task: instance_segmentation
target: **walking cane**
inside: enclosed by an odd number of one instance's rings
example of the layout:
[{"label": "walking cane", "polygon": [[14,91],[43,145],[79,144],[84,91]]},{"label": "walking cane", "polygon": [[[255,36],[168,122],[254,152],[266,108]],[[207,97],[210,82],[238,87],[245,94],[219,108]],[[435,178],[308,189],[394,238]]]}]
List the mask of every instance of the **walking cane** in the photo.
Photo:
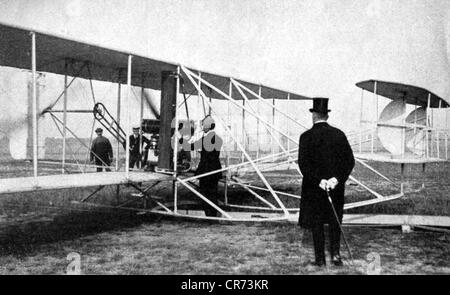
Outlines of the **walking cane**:
[{"label": "walking cane", "polygon": [[343,239],[349,254],[351,260],[352,266],[355,266],[354,263],[352,254],[343,230],[340,221],[339,223],[339,218],[336,211],[329,193],[328,189],[326,189],[327,196],[333,211],[335,217],[340,230],[342,234]]}]

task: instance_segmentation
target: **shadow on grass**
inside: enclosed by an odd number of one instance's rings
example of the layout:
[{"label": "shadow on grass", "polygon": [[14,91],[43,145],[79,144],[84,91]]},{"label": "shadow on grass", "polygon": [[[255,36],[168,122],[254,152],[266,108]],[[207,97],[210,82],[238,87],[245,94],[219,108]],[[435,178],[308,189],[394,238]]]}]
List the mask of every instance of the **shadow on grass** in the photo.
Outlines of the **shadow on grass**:
[{"label": "shadow on grass", "polygon": [[75,239],[81,237],[100,233],[108,231],[135,227],[143,223],[155,222],[158,217],[147,215],[137,215],[133,212],[129,212],[116,210],[109,210],[106,211],[72,212],[65,214],[56,216],[52,221],[34,221],[16,225],[11,225],[0,229],[0,256],[9,255],[14,255],[21,256],[34,251],[41,245],[61,241]]}]

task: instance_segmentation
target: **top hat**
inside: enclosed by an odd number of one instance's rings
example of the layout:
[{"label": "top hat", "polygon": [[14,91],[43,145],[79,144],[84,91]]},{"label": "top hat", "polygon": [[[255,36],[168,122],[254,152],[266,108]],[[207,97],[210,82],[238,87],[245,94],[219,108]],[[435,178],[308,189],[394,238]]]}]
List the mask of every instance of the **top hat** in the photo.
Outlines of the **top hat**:
[{"label": "top hat", "polygon": [[317,98],[313,98],[313,108],[309,109],[310,112],[314,112],[321,113],[325,114],[331,111],[331,110],[328,109],[328,98],[316,97]]},{"label": "top hat", "polygon": [[94,131],[97,133],[103,132],[103,129],[102,128],[98,128]]}]

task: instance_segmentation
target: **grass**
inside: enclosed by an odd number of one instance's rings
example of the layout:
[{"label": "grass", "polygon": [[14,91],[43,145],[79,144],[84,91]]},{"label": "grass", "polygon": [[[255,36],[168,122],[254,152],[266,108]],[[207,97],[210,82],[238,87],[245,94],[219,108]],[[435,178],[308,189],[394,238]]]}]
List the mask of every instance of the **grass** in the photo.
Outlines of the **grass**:
[{"label": "grass", "polygon": [[[313,256],[308,234],[295,225],[283,224],[264,225],[260,224],[245,225],[241,224],[226,225],[195,222],[181,222],[168,219],[156,220],[145,217],[129,216],[127,222],[121,224],[107,217],[116,228],[98,226],[97,231],[88,232],[83,235],[64,235],[51,242],[47,240],[34,240],[25,232],[26,237],[19,241],[12,241],[15,245],[5,252],[4,243],[0,249],[0,274],[64,274],[67,264],[66,257],[69,252],[78,252],[81,256],[81,266],[83,274],[365,274],[368,267],[367,255],[372,252],[378,252],[381,258],[381,274],[433,274],[450,273],[450,266],[448,250],[450,243],[449,237],[443,233],[420,232],[404,234],[394,229],[347,228],[346,232],[355,258],[355,267],[350,266],[347,261],[343,268],[330,267],[321,269],[307,265]],[[59,230],[55,229],[54,234],[61,235],[60,231],[65,232],[70,224]],[[343,248],[342,253],[346,259],[347,254]],[[127,218],[123,216],[119,219],[123,221]],[[17,247],[21,242],[24,247]]]},{"label": "grass", "polygon": [[[320,269],[307,265],[313,257],[310,235],[293,224],[214,224],[203,222],[188,222],[137,214],[121,210],[91,208],[86,206],[74,205],[70,201],[78,200],[92,192],[93,188],[4,195],[0,200],[0,274],[64,274],[69,262],[65,259],[70,252],[78,252],[81,256],[81,266],[83,274],[366,274],[369,266],[369,253],[376,252],[381,256],[381,274],[450,274],[449,252],[450,239],[447,233],[415,231],[407,235],[395,228],[349,227],[344,228],[355,259],[355,267],[348,265],[348,256],[342,242],[342,252],[347,264],[342,268],[331,267]],[[421,167],[412,166],[407,168],[407,178],[410,185],[414,187],[424,182],[426,189],[395,201],[354,209],[352,213],[362,212],[366,213],[444,215],[449,215],[449,163],[437,165],[428,165],[426,173],[422,173]],[[114,187],[106,187],[93,200],[102,204],[117,204],[127,199],[132,188],[123,188],[117,199]],[[300,181],[296,178],[265,173],[275,184],[274,188],[293,193],[300,193]],[[373,180],[371,173],[359,172],[358,178],[366,181],[370,186],[386,193],[392,190],[383,182]],[[395,181],[399,181],[399,167],[386,164],[375,167]],[[367,198],[367,194],[357,186],[348,186],[347,201]],[[229,198],[246,203],[246,192],[234,188]],[[162,186],[158,192],[164,195],[170,191]],[[192,197],[181,189],[183,199]],[[140,206],[140,201],[136,200],[131,206]],[[293,200],[291,206],[298,206],[298,201]]]}]

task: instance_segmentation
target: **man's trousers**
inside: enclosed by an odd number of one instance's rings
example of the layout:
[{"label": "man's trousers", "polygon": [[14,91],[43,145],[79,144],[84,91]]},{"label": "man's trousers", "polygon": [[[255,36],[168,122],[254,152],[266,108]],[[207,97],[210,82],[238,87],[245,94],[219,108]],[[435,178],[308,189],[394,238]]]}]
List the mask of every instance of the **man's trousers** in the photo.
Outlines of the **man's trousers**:
[{"label": "man's trousers", "polygon": [[[211,201],[215,204],[217,204],[218,196],[218,180],[217,178],[211,179],[207,177],[203,177],[199,179],[200,185],[200,193]],[[208,216],[215,216],[213,217],[219,216],[219,212],[214,208],[210,205],[208,203],[204,202],[204,207],[205,215]]]},{"label": "man's trousers", "polygon": [[[313,225],[311,229],[312,231],[313,240],[315,255],[315,259],[317,263],[325,263],[325,243],[324,224],[318,223]],[[328,226],[330,246],[329,250],[332,258],[335,255],[340,255],[340,236],[341,232],[340,231],[339,224],[335,221],[330,223]]]}]

